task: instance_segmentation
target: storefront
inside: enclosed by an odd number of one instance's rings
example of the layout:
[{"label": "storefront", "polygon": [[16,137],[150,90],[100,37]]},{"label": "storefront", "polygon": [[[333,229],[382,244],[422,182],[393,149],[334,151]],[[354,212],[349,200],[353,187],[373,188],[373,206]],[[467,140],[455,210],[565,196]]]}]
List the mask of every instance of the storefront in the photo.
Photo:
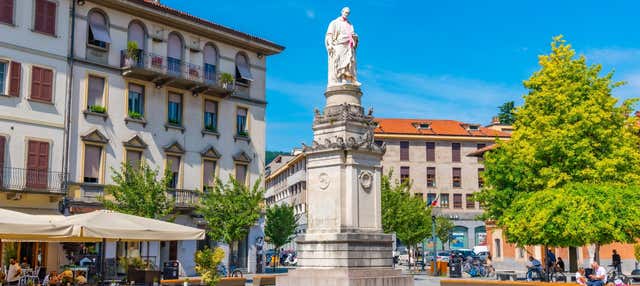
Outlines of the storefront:
[{"label": "storefront", "polygon": [[479,226],[475,228],[475,246],[486,246],[487,244],[487,236],[486,227],[484,226]]},{"label": "storefront", "polygon": [[463,226],[455,226],[451,234],[450,241],[450,245],[451,249],[461,249],[468,248],[468,228]]}]

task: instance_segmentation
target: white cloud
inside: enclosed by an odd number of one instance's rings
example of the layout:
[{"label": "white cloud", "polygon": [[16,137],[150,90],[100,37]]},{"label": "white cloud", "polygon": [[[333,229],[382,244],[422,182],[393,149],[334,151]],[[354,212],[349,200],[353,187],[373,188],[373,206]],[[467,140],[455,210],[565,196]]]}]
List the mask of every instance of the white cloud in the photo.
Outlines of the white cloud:
[{"label": "white cloud", "polygon": [[584,54],[587,59],[590,63],[596,63],[608,65],[621,65],[636,64],[640,63],[640,49],[628,48],[617,48],[606,48],[590,49]]}]

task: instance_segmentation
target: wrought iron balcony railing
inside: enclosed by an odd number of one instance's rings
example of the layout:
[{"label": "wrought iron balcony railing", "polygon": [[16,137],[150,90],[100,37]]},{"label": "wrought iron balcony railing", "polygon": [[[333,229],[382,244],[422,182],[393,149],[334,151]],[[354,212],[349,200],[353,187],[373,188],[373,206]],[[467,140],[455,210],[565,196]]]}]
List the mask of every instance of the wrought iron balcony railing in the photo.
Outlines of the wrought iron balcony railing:
[{"label": "wrought iron balcony railing", "polygon": [[195,190],[175,189],[169,189],[168,193],[175,203],[175,207],[180,208],[191,208],[196,206],[199,202],[200,197],[201,193]]},{"label": "wrought iron balcony railing", "polygon": [[63,172],[55,172],[34,168],[25,169],[21,168],[4,167],[0,169],[0,190],[7,191],[42,193],[48,193],[63,194],[66,192],[65,185],[67,177]]}]

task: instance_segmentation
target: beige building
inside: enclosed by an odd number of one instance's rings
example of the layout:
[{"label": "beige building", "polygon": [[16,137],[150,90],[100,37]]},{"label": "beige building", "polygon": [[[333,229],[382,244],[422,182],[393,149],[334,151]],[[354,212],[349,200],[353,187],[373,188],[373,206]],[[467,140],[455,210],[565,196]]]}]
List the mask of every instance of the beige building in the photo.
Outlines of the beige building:
[{"label": "beige building", "polygon": [[472,124],[451,120],[411,119],[392,119],[378,118],[374,136],[377,144],[386,144],[386,152],[383,157],[382,164],[384,174],[393,171],[393,180],[410,180],[412,184],[411,194],[421,197],[430,205],[435,200],[435,213],[452,219],[456,227],[452,232],[450,244],[451,248],[470,248],[481,245],[486,245],[486,229],[484,223],[475,218],[482,213],[480,205],[472,199],[473,194],[481,189],[483,183],[481,175],[484,169],[481,158],[466,156],[470,153],[494,144],[496,138],[509,139],[508,127],[494,122],[494,127],[484,127],[478,124]]},{"label": "beige building", "polygon": [[[0,207],[35,214],[58,214],[59,201],[65,196],[64,155],[65,114],[68,74],[67,54],[68,50],[69,1],[23,0],[1,0],[0,6]],[[0,248],[4,249],[5,256],[1,263],[6,266],[6,260],[11,256],[23,259],[33,267],[55,265],[62,250],[59,243],[21,242],[5,242]]]},{"label": "beige building", "polygon": [[[294,150],[291,155],[280,155],[267,165],[265,171],[265,185],[266,189],[265,196],[265,203],[269,206],[286,204],[294,208],[294,213],[298,218],[298,227],[295,235],[305,233],[307,227],[306,184],[306,156],[299,150]],[[289,245],[281,246],[286,249],[295,249],[295,242],[292,241]],[[266,249],[270,249],[273,247],[268,245]]]}]

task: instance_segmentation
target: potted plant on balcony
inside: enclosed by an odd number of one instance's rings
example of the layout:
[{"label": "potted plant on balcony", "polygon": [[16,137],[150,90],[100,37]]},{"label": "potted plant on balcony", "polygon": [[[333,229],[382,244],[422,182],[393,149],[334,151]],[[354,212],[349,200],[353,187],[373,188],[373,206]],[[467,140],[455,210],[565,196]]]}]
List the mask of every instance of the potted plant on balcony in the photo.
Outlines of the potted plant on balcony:
[{"label": "potted plant on balcony", "polygon": [[96,113],[98,113],[102,114],[106,113],[106,107],[99,105],[92,105],[90,106],[89,107],[89,111]]},{"label": "potted plant on balcony", "polygon": [[217,132],[217,129],[215,125],[211,123],[205,125],[205,130],[211,132],[215,132],[213,133]]},{"label": "potted plant on balcony", "polygon": [[223,88],[227,90],[232,90],[233,88],[234,78],[232,74],[228,73],[221,73],[220,78],[220,82]]},{"label": "potted plant on balcony", "polygon": [[139,47],[136,41],[130,41],[127,43],[127,47],[125,61],[125,65],[128,67],[134,66],[138,61],[139,53]]},{"label": "potted plant on balcony", "polygon": [[248,131],[244,130],[240,131],[239,130],[237,135],[241,137],[247,137],[249,136]]},{"label": "potted plant on balcony", "polygon": [[142,114],[134,111],[129,111],[128,114],[129,118],[133,119],[137,119],[138,120],[142,119]]}]

